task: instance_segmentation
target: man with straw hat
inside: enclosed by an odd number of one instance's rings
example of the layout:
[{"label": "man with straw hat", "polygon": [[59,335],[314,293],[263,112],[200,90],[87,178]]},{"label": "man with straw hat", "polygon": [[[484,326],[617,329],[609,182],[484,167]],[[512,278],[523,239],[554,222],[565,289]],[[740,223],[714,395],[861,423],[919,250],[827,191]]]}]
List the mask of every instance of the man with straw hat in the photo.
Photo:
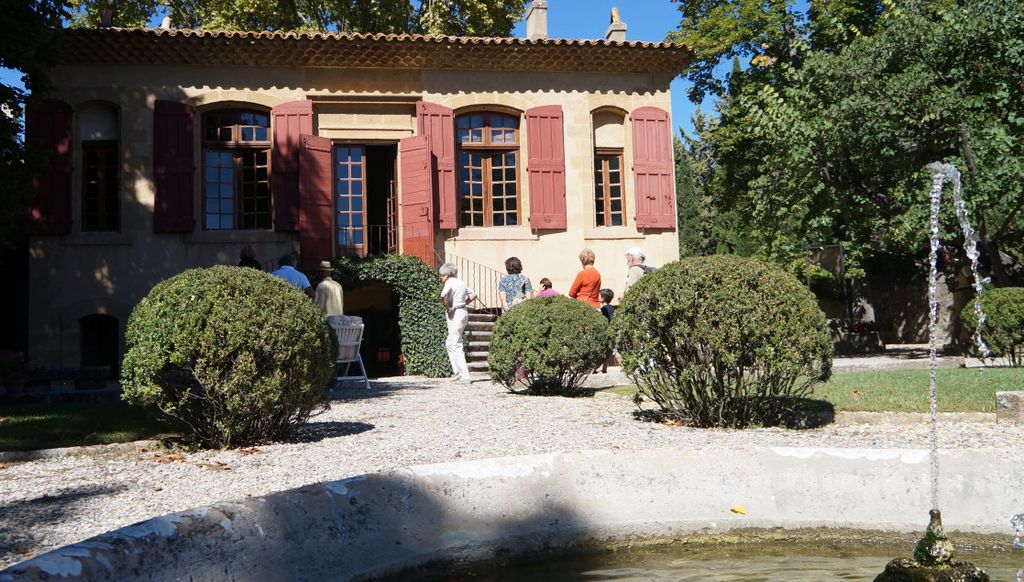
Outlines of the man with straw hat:
[{"label": "man with straw hat", "polygon": [[322,261],[319,267],[319,271],[322,277],[322,281],[318,285],[316,289],[314,301],[322,316],[329,324],[334,317],[334,321],[338,321],[343,314],[343,289],[341,285],[332,279],[332,267],[330,261]]}]

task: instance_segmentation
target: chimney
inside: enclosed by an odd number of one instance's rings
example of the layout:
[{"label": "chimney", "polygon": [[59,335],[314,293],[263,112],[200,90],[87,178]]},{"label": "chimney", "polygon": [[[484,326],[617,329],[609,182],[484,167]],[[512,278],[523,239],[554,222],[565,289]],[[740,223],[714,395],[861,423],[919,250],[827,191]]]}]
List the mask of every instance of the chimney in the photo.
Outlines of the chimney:
[{"label": "chimney", "polygon": [[614,7],[611,10],[610,24],[606,32],[606,40],[616,42],[626,42],[626,36],[627,24],[621,21],[618,8]]},{"label": "chimney", "polygon": [[547,20],[547,10],[548,6],[546,0],[533,0],[526,13],[526,28],[528,40],[548,39]]}]

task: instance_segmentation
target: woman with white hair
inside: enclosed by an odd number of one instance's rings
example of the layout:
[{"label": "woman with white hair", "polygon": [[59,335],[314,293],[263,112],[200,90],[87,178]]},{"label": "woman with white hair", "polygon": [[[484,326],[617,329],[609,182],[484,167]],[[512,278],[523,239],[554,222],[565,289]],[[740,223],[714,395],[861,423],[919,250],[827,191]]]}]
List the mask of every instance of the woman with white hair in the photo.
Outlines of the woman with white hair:
[{"label": "woman with white hair", "polygon": [[470,382],[470,377],[463,347],[463,335],[468,319],[467,305],[477,299],[476,295],[462,280],[458,279],[458,267],[451,263],[444,263],[439,270],[443,286],[440,296],[446,310],[448,335],[445,344],[454,375],[458,376],[461,381]]}]

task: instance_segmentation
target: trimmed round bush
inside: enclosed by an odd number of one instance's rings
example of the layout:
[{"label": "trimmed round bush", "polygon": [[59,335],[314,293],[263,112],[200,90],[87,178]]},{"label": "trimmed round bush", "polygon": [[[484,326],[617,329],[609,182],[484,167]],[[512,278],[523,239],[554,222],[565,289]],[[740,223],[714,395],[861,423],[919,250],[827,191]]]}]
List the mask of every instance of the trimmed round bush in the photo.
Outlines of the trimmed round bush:
[{"label": "trimmed round bush", "polygon": [[698,426],[743,427],[753,424],[779,424],[814,384],[830,377],[833,348],[825,318],[814,297],[796,278],[776,266],[736,256],[721,255],[687,259],[666,265],[641,279],[624,297],[612,321],[612,339],[622,355],[624,369],[637,384],[641,393],[660,406],[662,411],[671,418]]},{"label": "trimmed round bush", "polygon": [[498,319],[489,348],[488,363],[492,379],[513,392],[552,395],[571,395],[578,392],[581,384],[597,365],[607,357],[609,348],[607,320],[596,310],[582,303],[563,296],[530,299],[510,309]]},{"label": "trimmed round bush", "polygon": [[[987,344],[994,356],[1008,358],[1011,366],[1021,366],[1024,362],[1024,288],[1009,287],[987,289],[981,295],[981,304],[986,317],[986,322],[981,331],[983,339]],[[977,332],[978,322],[974,312],[974,301],[972,300],[962,310],[961,319],[967,329],[973,334]]]},{"label": "trimmed round bush", "polygon": [[281,439],[289,436],[312,415],[326,408],[327,384],[333,375],[334,356],[330,335],[313,303],[300,291],[279,278],[247,268],[222,266],[189,270],[157,284],[133,310],[126,331],[127,352],[122,365],[123,398],[131,403],[154,408],[187,428],[186,439],[205,447],[234,447]]}]

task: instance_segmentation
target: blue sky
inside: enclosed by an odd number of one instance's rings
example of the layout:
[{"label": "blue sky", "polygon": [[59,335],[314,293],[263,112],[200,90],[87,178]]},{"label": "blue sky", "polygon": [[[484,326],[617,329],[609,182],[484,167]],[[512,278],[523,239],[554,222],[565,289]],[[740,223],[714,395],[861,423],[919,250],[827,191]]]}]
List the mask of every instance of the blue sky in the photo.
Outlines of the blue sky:
[{"label": "blue sky", "polygon": [[[678,11],[678,3],[667,0],[548,0],[548,30],[550,38],[573,38],[588,39],[603,38],[609,22],[611,7],[619,7],[621,20],[627,24],[627,40],[660,42],[664,40],[668,32],[677,28],[681,17]],[[687,83],[680,77],[671,84],[672,100],[672,119],[676,126],[692,131],[691,116],[696,106],[686,97]],[[520,22],[514,30],[513,36],[525,36],[525,24]],[[705,112],[710,109],[710,101],[704,105]]]},{"label": "blue sky", "polygon": [[[548,22],[549,36],[553,38],[582,38],[586,39],[603,38],[609,22],[611,7],[619,6],[622,21],[628,25],[627,39],[657,42],[663,41],[668,31],[676,28],[680,20],[676,3],[668,0],[633,0],[629,2],[622,0],[548,0],[549,7]],[[678,77],[672,84],[672,117],[675,125],[692,132],[690,117],[695,107],[686,96],[687,84]],[[20,74],[6,69],[0,69],[0,79],[4,84],[20,83]],[[520,23],[513,32],[514,36],[525,36],[525,23]]]}]

